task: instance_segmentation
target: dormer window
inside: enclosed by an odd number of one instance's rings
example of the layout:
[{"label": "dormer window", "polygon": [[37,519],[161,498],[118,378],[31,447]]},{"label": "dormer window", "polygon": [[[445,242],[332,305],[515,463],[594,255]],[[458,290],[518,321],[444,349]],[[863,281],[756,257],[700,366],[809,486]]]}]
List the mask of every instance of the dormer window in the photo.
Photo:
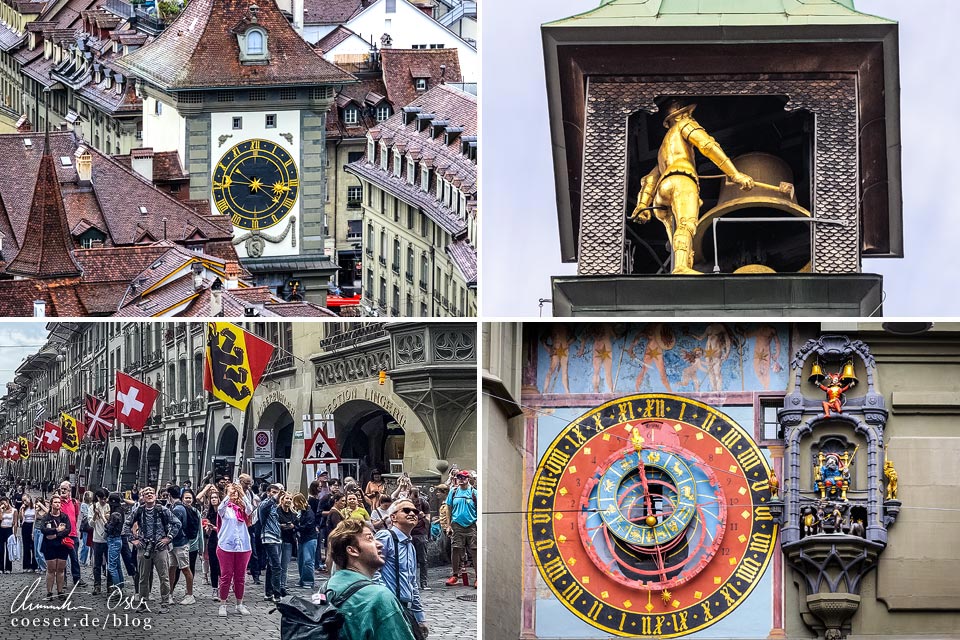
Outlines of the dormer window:
[{"label": "dormer window", "polygon": [[428,167],[423,166],[421,172],[421,190],[425,192],[429,190],[430,175],[430,171]]},{"label": "dormer window", "polygon": [[382,122],[390,118],[391,114],[391,107],[387,104],[383,104],[385,105],[378,106],[376,112],[376,118],[377,122]]},{"label": "dormer window", "polygon": [[373,162],[375,158],[375,144],[372,139],[368,139],[367,156],[367,162]]},{"label": "dormer window", "polygon": [[387,157],[388,153],[385,143],[381,142],[380,153],[380,165],[381,169],[385,171],[387,168]]},{"label": "dormer window", "polygon": [[344,123],[349,126],[352,125],[357,125],[359,122],[359,109],[353,106],[351,106],[344,109]]},{"label": "dormer window", "polygon": [[418,91],[427,91],[427,78],[415,78],[415,89]]},{"label": "dormer window", "polygon": [[269,62],[268,35],[265,29],[259,26],[252,26],[242,32],[237,34],[240,51],[240,62],[247,65],[266,64]]}]

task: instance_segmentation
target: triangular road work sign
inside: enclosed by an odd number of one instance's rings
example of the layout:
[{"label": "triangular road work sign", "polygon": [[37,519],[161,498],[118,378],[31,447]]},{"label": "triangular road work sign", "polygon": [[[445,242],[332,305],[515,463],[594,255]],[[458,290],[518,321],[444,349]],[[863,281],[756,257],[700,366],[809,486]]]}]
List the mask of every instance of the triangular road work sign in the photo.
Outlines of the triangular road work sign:
[{"label": "triangular road work sign", "polygon": [[305,464],[338,463],[342,460],[335,451],[334,446],[321,429],[317,429],[311,437],[305,442],[304,457],[302,461]]}]

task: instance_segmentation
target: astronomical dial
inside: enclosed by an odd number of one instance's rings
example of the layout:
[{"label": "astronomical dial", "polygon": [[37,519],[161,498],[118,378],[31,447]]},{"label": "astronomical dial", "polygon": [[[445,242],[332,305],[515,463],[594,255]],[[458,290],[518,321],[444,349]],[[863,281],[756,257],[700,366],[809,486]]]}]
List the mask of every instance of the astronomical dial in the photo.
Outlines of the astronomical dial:
[{"label": "astronomical dial", "polygon": [[580,618],[609,633],[626,636],[647,635],[678,637],[704,628],[729,614],[746,598],[762,576],[776,543],[776,527],[769,509],[769,468],[751,436],[726,416],[705,404],[667,394],[641,394],[610,402],[583,415],[562,430],[543,455],[530,492],[529,538],[541,575],[555,595]]},{"label": "astronomical dial", "polygon": [[278,224],[294,207],[299,191],[299,176],[296,163],[282,146],[268,140],[255,139],[242,142],[232,147],[222,156],[213,173],[213,196],[215,205],[220,213],[231,216],[234,226],[249,230],[265,229]]}]

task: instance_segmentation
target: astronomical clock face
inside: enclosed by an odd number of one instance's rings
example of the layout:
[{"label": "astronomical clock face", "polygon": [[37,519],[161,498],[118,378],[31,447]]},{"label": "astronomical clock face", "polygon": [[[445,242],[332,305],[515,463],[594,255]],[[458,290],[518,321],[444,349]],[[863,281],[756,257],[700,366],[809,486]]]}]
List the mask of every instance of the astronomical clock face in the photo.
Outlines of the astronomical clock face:
[{"label": "astronomical clock face", "polygon": [[295,161],[283,147],[271,141],[260,139],[243,141],[229,149],[221,158],[213,171],[213,194],[215,206],[222,214],[231,216],[234,226],[249,230],[254,230],[269,228],[281,222],[294,206],[299,192],[299,175]]},{"label": "astronomical clock face", "polygon": [[724,414],[701,403],[669,394],[642,394],[616,400],[592,410],[566,427],[545,451],[531,487],[528,523],[530,544],[543,579],[566,607],[590,624],[614,635],[676,637],[703,629],[721,619],[743,602],[762,576],[775,546],[776,530],[769,508],[769,468],[751,436]]}]

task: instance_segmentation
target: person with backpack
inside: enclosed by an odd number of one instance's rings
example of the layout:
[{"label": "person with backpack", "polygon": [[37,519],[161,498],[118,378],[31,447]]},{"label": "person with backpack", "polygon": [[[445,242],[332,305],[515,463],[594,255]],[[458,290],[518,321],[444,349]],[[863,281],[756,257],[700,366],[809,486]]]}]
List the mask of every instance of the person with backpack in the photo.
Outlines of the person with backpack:
[{"label": "person with backpack", "polygon": [[375,531],[384,530],[390,526],[390,519],[389,514],[393,499],[390,495],[383,494],[379,496],[378,505],[370,514],[370,521]]},{"label": "person with backpack", "polygon": [[366,522],[349,518],[337,525],[329,535],[330,558],[341,569],[327,582],[327,599],[343,618],[343,625],[336,636],[327,635],[327,639],[350,640],[416,640],[405,618],[399,602],[391,590],[373,581],[375,573],[385,565],[381,555],[382,545],[375,539],[373,531]]},{"label": "person with backpack", "polygon": [[[477,559],[477,492],[470,484],[470,473],[465,470],[457,471],[456,478],[458,485],[448,494],[445,503],[450,507],[450,526],[447,531],[452,540],[452,566],[453,574],[446,582],[446,586],[455,586],[461,578],[465,587],[470,584],[464,561],[464,550],[468,549],[476,571]],[[474,579],[474,587],[478,583]]]},{"label": "person with backpack", "polygon": [[217,507],[217,548],[216,553],[221,570],[219,585],[220,608],[217,614],[221,617],[227,617],[226,601],[232,584],[237,602],[235,610],[242,615],[250,615],[250,611],[243,603],[245,573],[251,554],[251,542],[248,526],[254,512],[253,504],[247,499],[243,488],[236,484],[228,484],[226,490],[227,499],[222,500]]},{"label": "person with backpack", "polygon": [[[146,601],[150,592],[150,581],[154,568],[159,575],[161,596],[159,613],[169,612],[167,605],[170,595],[169,566],[169,555],[168,546],[180,533],[181,527],[180,520],[165,507],[158,504],[155,490],[148,486],[140,490],[141,505],[135,507],[125,521],[123,534],[133,535],[133,545],[137,549],[138,561],[138,591],[142,610],[146,610]],[[135,523],[138,528],[135,536],[131,530]]]},{"label": "person with backpack", "polygon": [[189,563],[189,546],[199,529],[199,518],[192,509],[193,491],[190,492],[191,505],[187,506],[181,501],[181,490],[178,486],[174,485],[167,488],[167,493],[172,502],[171,512],[178,520],[181,526],[171,543],[169,551],[169,582],[171,586],[167,601],[167,605],[174,605],[173,589],[176,585],[178,571],[184,575],[186,584],[186,594],[180,605],[191,605],[197,603],[193,593],[194,576]]}]

